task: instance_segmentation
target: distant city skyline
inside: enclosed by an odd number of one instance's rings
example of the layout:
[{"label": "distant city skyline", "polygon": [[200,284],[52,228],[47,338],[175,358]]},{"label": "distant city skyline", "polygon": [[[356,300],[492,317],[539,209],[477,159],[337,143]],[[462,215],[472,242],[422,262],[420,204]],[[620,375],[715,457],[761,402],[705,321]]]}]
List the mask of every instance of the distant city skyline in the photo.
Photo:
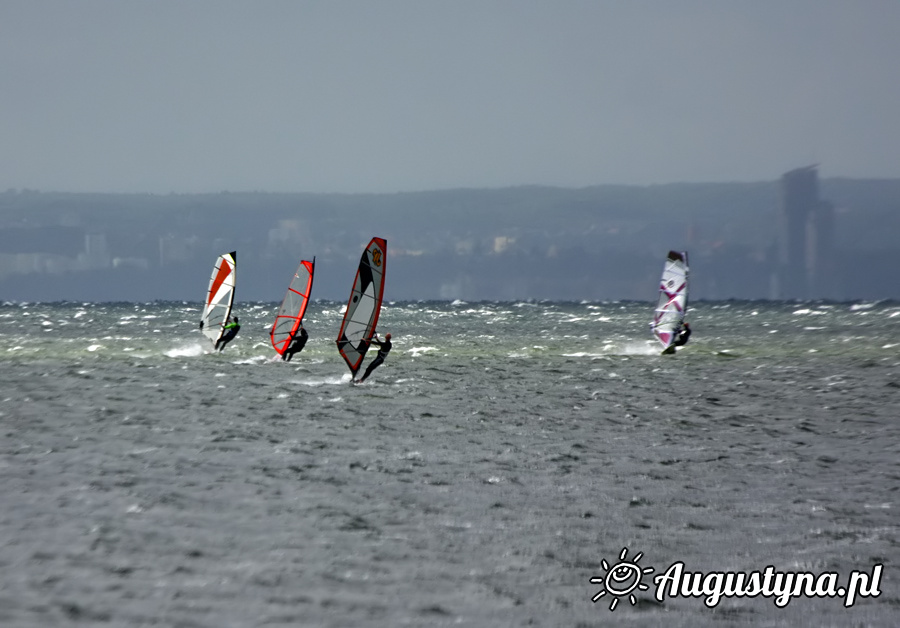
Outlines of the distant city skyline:
[{"label": "distant city skyline", "polygon": [[371,1],[206,0],[138,2],[39,0],[0,3],[0,79],[5,93],[0,105],[0,187],[51,192],[186,194],[223,192],[378,193],[535,185],[578,187],[607,184],[648,185],[678,182],[769,182],[800,164],[820,164],[821,177],[900,178],[900,88],[892,64],[900,55],[900,3],[893,0],[764,0],[732,4],[715,0],[573,0],[557,4],[543,0]]},{"label": "distant city skyline", "polygon": [[347,274],[354,272],[362,247],[374,236],[387,238],[390,300],[508,300],[644,300],[654,297],[662,262],[669,250],[690,251],[692,299],[822,299],[899,298],[893,262],[900,253],[900,180],[818,179],[816,167],[802,167],[784,174],[780,181],[744,184],[684,184],[650,187],[603,186],[574,189],[535,187],[371,195],[258,194],[158,195],[136,194],[62,194],[21,191],[0,193],[0,300],[101,301],[196,300],[206,286],[209,262],[223,252],[238,251],[239,300],[264,301],[280,298],[285,279],[301,259],[317,258],[316,298],[346,299]]}]

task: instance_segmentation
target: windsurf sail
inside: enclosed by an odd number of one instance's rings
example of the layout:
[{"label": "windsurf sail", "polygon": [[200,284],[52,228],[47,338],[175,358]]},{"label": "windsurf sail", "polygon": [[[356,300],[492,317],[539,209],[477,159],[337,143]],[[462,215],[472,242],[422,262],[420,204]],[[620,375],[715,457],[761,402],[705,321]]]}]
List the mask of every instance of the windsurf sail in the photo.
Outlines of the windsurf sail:
[{"label": "windsurf sail", "polygon": [[355,376],[368,349],[369,343],[375,332],[381,308],[385,278],[386,252],[386,240],[377,237],[372,239],[362,254],[348,303],[337,339],[338,349],[350,369],[353,376]]},{"label": "windsurf sail", "polygon": [[670,251],[665,262],[659,289],[659,296],[651,327],[652,331],[665,350],[669,350],[681,329],[687,308],[688,290],[688,259],[687,252]]},{"label": "windsurf sail", "polygon": [[232,251],[217,258],[213,270],[200,322],[200,328],[203,334],[215,345],[223,334],[223,329],[231,313],[234,299],[235,279],[236,252]]},{"label": "windsurf sail", "polygon": [[301,261],[290,283],[276,318],[270,331],[271,342],[276,351],[283,355],[300,326],[307,307],[312,287],[314,274],[315,258],[311,261]]}]

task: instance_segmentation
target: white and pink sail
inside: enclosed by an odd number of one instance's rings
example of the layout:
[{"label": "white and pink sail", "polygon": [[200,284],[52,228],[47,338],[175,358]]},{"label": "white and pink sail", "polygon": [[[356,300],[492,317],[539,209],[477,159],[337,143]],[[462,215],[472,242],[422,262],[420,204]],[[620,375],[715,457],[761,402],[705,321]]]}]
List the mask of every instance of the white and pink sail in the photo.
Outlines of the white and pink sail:
[{"label": "white and pink sail", "polygon": [[651,326],[652,331],[665,350],[670,349],[683,325],[688,303],[688,259],[687,252],[670,251],[665,262],[659,288],[659,296]]}]

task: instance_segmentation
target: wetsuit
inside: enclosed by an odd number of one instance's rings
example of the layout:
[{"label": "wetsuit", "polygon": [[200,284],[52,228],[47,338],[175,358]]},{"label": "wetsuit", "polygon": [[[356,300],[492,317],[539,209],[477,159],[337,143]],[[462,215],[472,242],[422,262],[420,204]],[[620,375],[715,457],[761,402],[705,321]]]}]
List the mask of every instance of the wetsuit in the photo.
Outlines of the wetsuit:
[{"label": "wetsuit", "polygon": [[229,342],[235,338],[241,327],[235,318],[235,321],[228,323],[224,327],[225,332],[215,345],[215,349],[221,352]]},{"label": "wetsuit", "polygon": [[673,343],[673,346],[684,346],[688,341],[692,332],[690,327],[686,327],[681,330],[678,336]]},{"label": "wetsuit", "polygon": [[299,332],[295,336],[285,351],[282,355],[282,361],[290,361],[295,353],[302,351],[308,339],[308,334],[304,328],[300,327]]},{"label": "wetsuit", "polygon": [[379,350],[377,356],[368,366],[363,376],[359,381],[362,382],[370,375],[372,371],[383,363],[388,354],[392,348],[392,343],[388,338],[383,341],[379,341],[377,338],[373,338],[371,342],[379,346]]}]

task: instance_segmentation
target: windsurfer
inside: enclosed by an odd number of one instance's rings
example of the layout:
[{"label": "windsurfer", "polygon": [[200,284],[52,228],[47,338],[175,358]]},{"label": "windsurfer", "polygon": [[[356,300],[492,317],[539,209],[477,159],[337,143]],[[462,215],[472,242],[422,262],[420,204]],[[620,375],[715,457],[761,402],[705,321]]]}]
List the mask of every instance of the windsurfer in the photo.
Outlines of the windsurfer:
[{"label": "windsurfer", "polygon": [[291,335],[290,343],[282,355],[282,361],[290,361],[295,353],[302,351],[308,339],[308,334],[305,329],[301,324],[297,332]]},{"label": "windsurfer", "polygon": [[692,332],[690,326],[688,322],[684,322],[683,327],[676,338],[672,344],[674,346],[682,346],[686,345],[690,337]]},{"label": "windsurfer", "polygon": [[376,368],[382,364],[392,348],[391,334],[387,333],[383,341],[378,338],[377,334],[372,338],[371,342],[379,347],[378,353],[375,359],[368,366],[363,376],[359,381],[360,383],[365,381],[372,372]]},{"label": "windsurfer", "polygon": [[229,342],[235,338],[241,327],[237,315],[232,320],[230,316],[228,321],[224,326],[224,333],[215,345],[215,349],[221,352]]}]

